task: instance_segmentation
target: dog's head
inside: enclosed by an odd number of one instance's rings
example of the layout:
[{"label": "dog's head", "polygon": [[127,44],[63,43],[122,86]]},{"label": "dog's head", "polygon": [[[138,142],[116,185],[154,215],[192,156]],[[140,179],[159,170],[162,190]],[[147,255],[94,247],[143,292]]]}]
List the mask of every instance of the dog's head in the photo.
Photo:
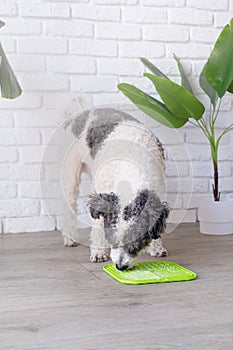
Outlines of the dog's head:
[{"label": "dog's head", "polygon": [[119,270],[124,270],[128,268],[132,268],[139,253],[154,239],[158,238],[163,231],[166,225],[166,219],[168,216],[169,210],[167,204],[161,202],[154,192],[144,189],[139,191],[126,206],[121,207],[120,203],[120,199],[118,195],[114,193],[95,193],[90,196],[89,205],[92,218],[99,220],[103,220],[103,223],[106,239],[110,245],[111,249],[111,257],[113,262]]}]

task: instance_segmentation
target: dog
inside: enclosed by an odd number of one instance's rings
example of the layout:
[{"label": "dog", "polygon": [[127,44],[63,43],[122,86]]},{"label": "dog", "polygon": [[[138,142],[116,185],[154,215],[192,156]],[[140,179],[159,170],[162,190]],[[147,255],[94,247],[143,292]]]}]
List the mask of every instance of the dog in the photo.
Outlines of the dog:
[{"label": "dog", "polygon": [[62,175],[63,191],[66,205],[64,210],[63,237],[65,246],[76,246],[78,242],[77,221],[77,201],[82,171],[88,173],[92,180],[92,184],[88,203],[92,224],[90,249],[91,247],[90,262],[104,262],[111,258],[117,269],[121,270],[132,269],[138,256],[142,251],[148,252],[151,256],[162,257],[167,255],[167,251],[163,246],[161,235],[165,230],[169,209],[168,204],[163,200],[165,196],[165,178],[164,149],[158,138],[140,122],[128,113],[112,108],[94,108],[85,111],[68,121],[65,126],[67,131],[72,135],[73,141],[66,155],[62,169]]}]

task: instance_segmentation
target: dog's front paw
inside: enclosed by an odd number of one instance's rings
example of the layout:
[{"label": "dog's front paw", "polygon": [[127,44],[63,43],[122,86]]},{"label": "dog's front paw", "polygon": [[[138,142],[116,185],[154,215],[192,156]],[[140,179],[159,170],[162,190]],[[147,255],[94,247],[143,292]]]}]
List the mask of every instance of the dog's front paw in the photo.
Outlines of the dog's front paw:
[{"label": "dog's front paw", "polygon": [[96,249],[92,248],[91,251],[90,260],[93,264],[95,262],[100,263],[108,261],[110,256],[110,249]]},{"label": "dog's front paw", "polygon": [[152,256],[155,257],[166,257],[168,254],[167,250],[163,247],[161,238],[159,238],[157,239],[152,241],[148,247],[146,251]]}]

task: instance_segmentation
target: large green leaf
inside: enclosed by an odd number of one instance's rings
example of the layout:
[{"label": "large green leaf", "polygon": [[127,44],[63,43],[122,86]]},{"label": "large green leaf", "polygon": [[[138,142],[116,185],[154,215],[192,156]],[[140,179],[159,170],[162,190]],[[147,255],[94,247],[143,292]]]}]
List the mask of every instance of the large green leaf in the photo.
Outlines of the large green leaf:
[{"label": "large green leaf", "polygon": [[211,101],[211,102],[214,107],[215,108],[218,97],[217,93],[208,82],[206,78],[206,65],[204,66],[199,78],[199,82],[201,87],[204,91],[209,97]]},{"label": "large green leaf", "polygon": [[21,93],[22,91],[20,86],[10,65],[7,59],[3,49],[0,42],[0,55],[1,59],[0,72],[0,79],[1,93],[2,97],[12,99],[18,97]]},{"label": "large green leaf", "polygon": [[181,77],[181,85],[187,90],[193,94],[193,93],[192,89],[185,72],[181,63],[178,57],[174,54],[173,53],[173,58],[176,60],[177,64]]},{"label": "large green leaf", "polygon": [[233,79],[227,90],[228,92],[233,93]]},{"label": "large green leaf", "polygon": [[174,115],[168,110],[164,104],[132,85],[126,83],[122,83],[118,85],[119,90],[123,92],[123,94],[129,98],[138,108],[151,117],[160,123],[167,126],[171,128],[179,128],[183,126],[188,120],[188,118],[180,118]]},{"label": "large green leaf", "polygon": [[220,34],[206,64],[206,78],[207,80],[214,90],[216,90],[220,99],[224,95],[227,90],[233,79],[233,17],[229,23],[231,24],[226,25]]},{"label": "large green leaf", "polygon": [[181,118],[193,118],[197,120],[201,118],[203,114],[205,109],[202,103],[192,94],[181,86],[171,81],[164,78],[157,77],[148,73],[143,74],[150,79],[153,83],[160,96],[167,107],[173,114]]},{"label": "large green leaf", "polygon": [[159,77],[163,77],[169,79],[166,75],[155,66],[148,60],[145,58],[141,57],[140,59],[143,64],[154,74]]}]

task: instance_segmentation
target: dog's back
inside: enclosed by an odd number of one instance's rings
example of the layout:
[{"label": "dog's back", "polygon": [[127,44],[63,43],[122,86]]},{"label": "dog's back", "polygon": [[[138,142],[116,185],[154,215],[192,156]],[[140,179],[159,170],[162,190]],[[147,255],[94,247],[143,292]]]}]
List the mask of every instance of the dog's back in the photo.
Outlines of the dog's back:
[{"label": "dog's back", "polygon": [[115,109],[107,108],[96,108],[92,110],[87,110],[78,116],[72,119],[71,126],[71,130],[74,136],[79,139],[79,150],[83,161],[89,168],[92,175],[93,182],[93,186],[92,190],[98,192],[123,192],[122,200],[128,194],[134,195],[141,188],[145,188],[153,190],[160,196],[164,194],[164,155],[163,148],[157,137],[147,128],[141,123],[129,114]]},{"label": "dog's back", "polygon": [[96,109],[84,111],[81,115],[74,118],[71,123],[71,130],[74,136],[79,139],[79,150],[83,161],[89,168],[92,175],[93,185],[92,190],[98,192],[120,192],[122,200],[126,201],[130,198],[124,198],[136,194],[140,188],[146,188],[150,190],[154,190],[160,197],[164,192],[164,155],[163,148],[157,137],[147,128],[141,123],[129,114],[115,109],[107,108],[94,108]]}]

